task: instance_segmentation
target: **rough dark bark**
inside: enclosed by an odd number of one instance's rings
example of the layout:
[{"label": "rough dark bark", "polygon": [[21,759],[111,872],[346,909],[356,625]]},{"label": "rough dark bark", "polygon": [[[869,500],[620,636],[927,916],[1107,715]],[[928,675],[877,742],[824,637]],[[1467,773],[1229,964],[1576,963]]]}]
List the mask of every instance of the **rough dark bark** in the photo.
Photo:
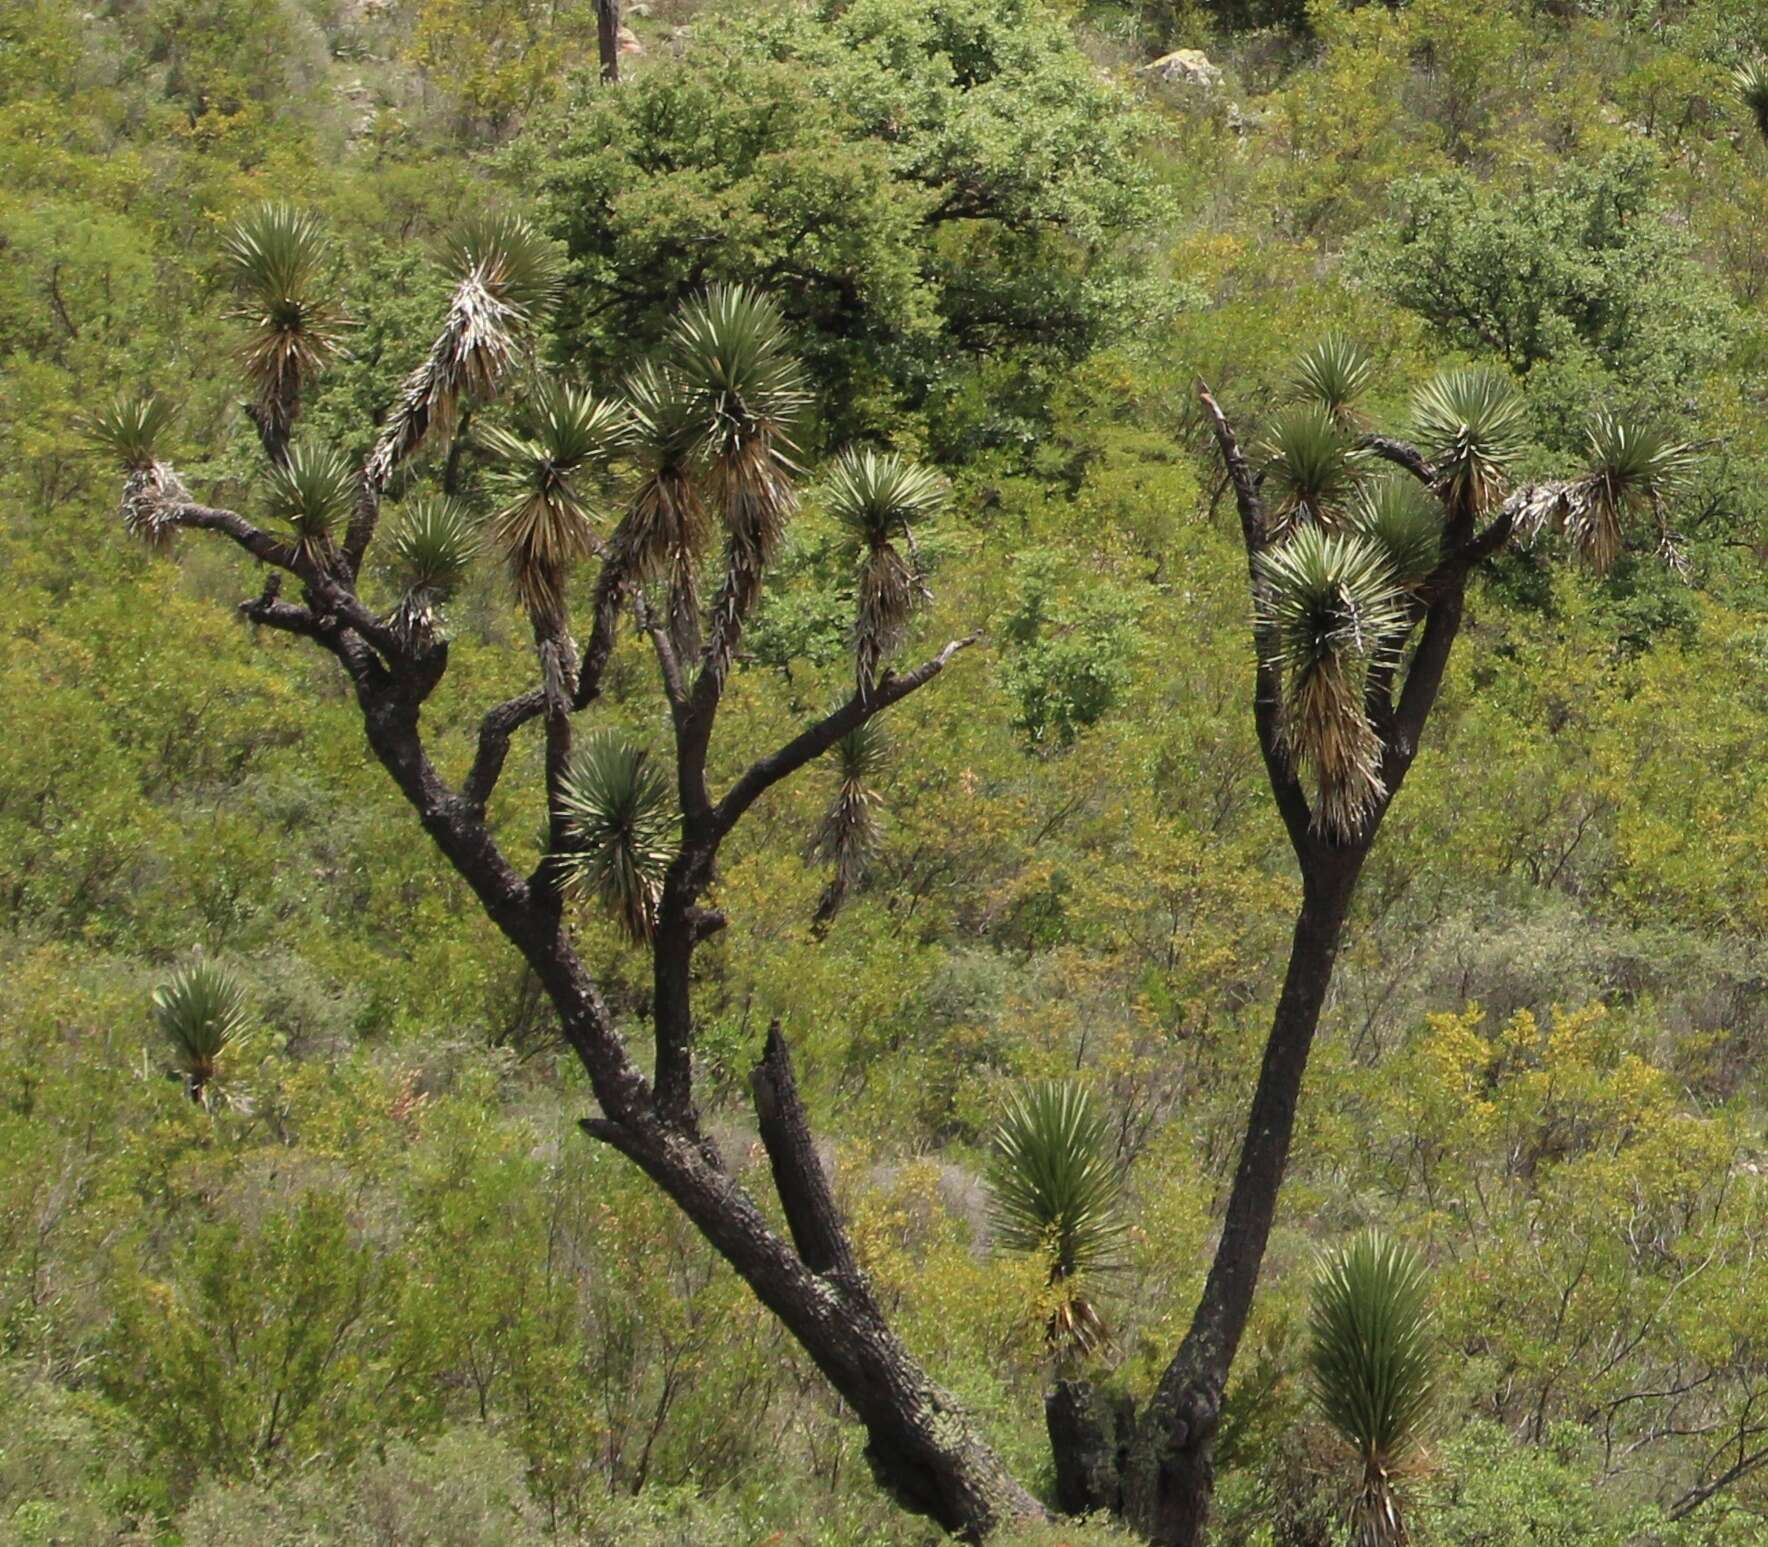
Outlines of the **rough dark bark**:
[{"label": "rough dark bark", "polygon": [[596,0],[597,36],[601,81],[610,84],[619,82],[619,34],[621,23],[620,0]]},{"label": "rough dark bark", "polygon": [[1124,1506],[1124,1482],[1136,1428],[1135,1405],[1127,1395],[1106,1393],[1083,1379],[1059,1379],[1045,1396],[1046,1426],[1054,1463],[1057,1508],[1067,1515],[1121,1514]]}]

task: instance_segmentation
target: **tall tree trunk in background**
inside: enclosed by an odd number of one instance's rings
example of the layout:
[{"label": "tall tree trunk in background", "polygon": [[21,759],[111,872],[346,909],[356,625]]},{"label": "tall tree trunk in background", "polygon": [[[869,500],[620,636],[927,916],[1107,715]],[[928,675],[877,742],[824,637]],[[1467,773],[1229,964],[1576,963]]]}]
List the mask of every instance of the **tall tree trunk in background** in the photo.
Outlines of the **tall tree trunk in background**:
[{"label": "tall tree trunk in background", "polygon": [[621,23],[620,0],[596,0],[597,31],[601,78],[604,83],[616,83],[619,79],[619,34]]}]

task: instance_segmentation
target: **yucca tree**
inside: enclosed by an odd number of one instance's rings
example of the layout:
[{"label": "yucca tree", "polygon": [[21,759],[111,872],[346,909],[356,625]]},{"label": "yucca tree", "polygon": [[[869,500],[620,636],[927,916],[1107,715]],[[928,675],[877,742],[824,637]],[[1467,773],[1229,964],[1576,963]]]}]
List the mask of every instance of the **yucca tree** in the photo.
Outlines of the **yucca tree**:
[{"label": "yucca tree", "polygon": [[881,720],[873,718],[841,738],[826,756],[832,760],[832,788],[830,801],[807,846],[807,859],[831,866],[831,874],[813,918],[820,927],[832,920],[876,853],[883,832],[883,798],[877,783],[890,761],[891,743]]},{"label": "yucca tree", "polygon": [[249,1022],[244,991],[234,974],[214,963],[200,959],[178,970],[152,993],[154,1020],[170,1045],[175,1068],[193,1101],[208,1105],[226,1052],[239,1043]]},{"label": "yucca tree", "polygon": [[1355,440],[1325,408],[1315,403],[1302,403],[1284,410],[1270,424],[1263,446],[1266,480],[1276,495],[1271,517],[1282,526],[1339,520],[1348,507],[1357,486],[1360,458]]},{"label": "yucca tree", "polygon": [[[895,453],[847,449],[835,459],[825,478],[826,507],[858,548],[857,611],[854,639],[858,680],[863,693],[875,682],[882,662],[902,645],[914,604],[928,593],[913,564],[913,524],[934,517],[950,499],[949,485],[939,473]],[[897,545],[899,538],[910,549],[907,557]]]},{"label": "yucca tree", "polygon": [[441,608],[466,575],[481,546],[480,527],[463,505],[447,497],[422,497],[407,502],[386,538],[391,572],[402,593],[390,619],[398,632],[411,644],[442,636]]},{"label": "yucca tree", "polygon": [[115,462],[126,475],[118,513],[125,531],[157,552],[166,552],[171,545],[172,527],[163,518],[164,503],[186,498],[184,486],[158,452],[176,412],[171,404],[152,393],[124,395],[90,413],[81,426],[88,441]]},{"label": "yucca tree", "polygon": [[1768,66],[1759,58],[1744,63],[1735,70],[1733,78],[1740,100],[1751,114],[1759,134],[1768,140]]},{"label": "yucca tree", "polygon": [[444,241],[441,261],[457,282],[448,315],[426,359],[409,375],[368,460],[367,479],[375,492],[386,490],[395,469],[434,431],[446,430],[466,399],[491,397],[507,374],[530,353],[536,329],[548,314],[558,294],[563,269],[557,249],[521,218],[506,215],[470,217]]},{"label": "yucca tree", "polygon": [[230,315],[248,325],[240,359],[253,394],[252,409],[266,448],[273,459],[280,457],[299,412],[303,391],[335,352],[346,320],[331,287],[331,248],[317,217],[284,204],[264,203],[230,227],[222,243],[224,264],[238,299]]},{"label": "yucca tree", "polygon": [[1408,593],[1417,593],[1442,559],[1444,532],[1444,512],[1438,500],[1411,477],[1396,472],[1372,481],[1360,489],[1347,521],[1347,529],[1366,538],[1386,557],[1394,582]]},{"label": "yucca tree", "polygon": [[591,736],[575,754],[563,784],[560,800],[571,848],[554,857],[571,891],[594,898],[609,910],[636,944],[651,941],[667,870],[676,848],[679,828],[675,800],[668,776],[645,751],[614,731],[602,731]]},{"label": "yucca tree", "polygon": [[282,463],[271,467],[264,499],[267,513],[288,526],[297,552],[309,565],[320,566],[329,563],[337,537],[356,507],[360,486],[358,471],[340,452],[317,443],[297,442],[287,447]]},{"label": "yucca tree", "polygon": [[1046,1328],[1051,1347],[1064,1354],[1089,1355],[1110,1341],[1104,1322],[1080,1286],[1088,1276],[1115,1268],[1125,1226],[1118,1216],[1123,1177],[1112,1153],[1110,1121],[1084,1086],[1055,1081],[1034,1083],[1012,1097],[994,1134],[985,1179],[996,1246],[1001,1250],[1044,1257],[1048,1262],[1048,1281],[1058,1298]]},{"label": "yucca tree", "polygon": [[626,454],[640,472],[614,543],[637,581],[662,580],[668,588],[668,628],[675,650],[684,658],[698,653],[700,641],[698,566],[707,538],[707,513],[696,475],[703,461],[707,427],[699,394],[677,370],[649,361],[630,374],[623,389],[631,425]]},{"label": "yucca tree", "polygon": [[1420,1445],[1435,1394],[1436,1353],[1427,1274],[1422,1261],[1403,1245],[1369,1231],[1321,1262],[1312,1293],[1309,1367],[1313,1397],[1323,1417],[1356,1452],[1361,1466],[1360,1486],[1351,1513],[1350,1547],[1403,1547],[1407,1536],[1394,1486],[1395,1475]]},{"label": "yucca tree", "polygon": [[520,433],[495,426],[479,431],[480,442],[501,463],[494,482],[504,502],[490,520],[487,537],[508,563],[519,601],[535,619],[555,620],[562,614],[564,581],[571,565],[595,552],[597,543],[587,486],[593,468],[605,462],[626,431],[627,419],[624,407],[580,388],[542,383],[528,407]]},{"label": "yucca tree", "polygon": [[1446,370],[1428,381],[1415,392],[1412,408],[1413,428],[1422,454],[1435,469],[1437,485],[1451,513],[1461,519],[1475,519],[1493,508],[1505,491],[1508,471],[1526,444],[1526,417],[1523,402],[1508,374],[1489,368]]},{"label": "yucca tree", "polygon": [[1559,508],[1561,524],[1579,553],[1599,575],[1607,572],[1621,551],[1624,539],[1623,518],[1641,505],[1658,505],[1669,490],[1685,477],[1694,460],[1691,446],[1675,441],[1661,429],[1600,412],[1588,432],[1590,452],[1586,475],[1567,486]]},{"label": "yucca tree", "polygon": [[1261,619],[1269,664],[1279,671],[1283,687],[1280,728],[1284,751],[1294,764],[1312,773],[1314,822],[1322,829],[1342,837],[1355,837],[1385,790],[1380,775],[1380,746],[1365,705],[1368,668],[1393,653],[1404,618],[1401,593],[1390,558],[1372,539],[1358,532],[1330,532],[1313,525],[1297,528],[1283,543],[1259,555]]},{"label": "yucca tree", "polygon": [[738,633],[759,592],[763,572],[797,503],[794,427],[809,402],[802,367],[792,352],[783,316],[773,300],[743,285],[716,285],[683,309],[668,338],[665,360],[697,401],[714,506],[724,521],[727,545],[726,578],[715,606],[714,669],[725,670]]},{"label": "yucca tree", "polygon": [[1361,428],[1363,419],[1356,406],[1373,376],[1373,361],[1367,351],[1343,334],[1335,332],[1305,352],[1296,368],[1292,383],[1294,394],[1301,401],[1319,407],[1336,424],[1345,429]]}]

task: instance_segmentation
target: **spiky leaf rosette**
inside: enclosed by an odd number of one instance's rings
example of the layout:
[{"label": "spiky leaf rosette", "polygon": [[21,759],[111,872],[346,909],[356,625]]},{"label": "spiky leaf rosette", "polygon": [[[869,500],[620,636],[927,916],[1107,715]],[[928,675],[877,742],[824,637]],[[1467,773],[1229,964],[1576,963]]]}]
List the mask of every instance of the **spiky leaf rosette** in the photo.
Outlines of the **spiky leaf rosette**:
[{"label": "spiky leaf rosette", "polygon": [[248,1022],[244,992],[235,975],[214,963],[199,960],[179,969],[154,992],[152,1002],[155,1022],[171,1046],[174,1063],[193,1099],[206,1102],[225,1052],[239,1041]]},{"label": "spiky leaf rosette", "polygon": [[460,503],[442,496],[410,500],[402,509],[386,543],[392,572],[403,593],[392,617],[393,626],[409,640],[435,636],[441,624],[441,605],[451,596],[478,553],[481,541],[477,523]]},{"label": "spiky leaf rosette", "polygon": [[1297,364],[1292,388],[1298,398],[1321,409],[1338,425],[1348,428],[1361,423],[1356,407],[1373,374],[1373,361],[1367,352],[1343,334],[1334,332],[1308,350]]},{"label": "spiky leaf rosette", "polygon": [[1438,486],[1452,511],[1467,518],[1481,514],[1500,498],[1508,468],[1525,447],[1526,423],[1523,402],[1509,376],[1489,368],[1446,370],[1422,385],[1413,396],[1412,414],[1415,432],[1424,456],[1437,470]]},{"label": "spiky leaf rosette", "polygon": [[1407,1539],[1393,1488],[1393,1474],[1420,1442],[1435,1393],[1435,1353],[1424,1263],[1404,1246],[1369,1231],[1323,1261],[1313,1288],[1309,1369],[1313,1394],[1322,1416],[1357,1453],[1363,1469],[1362,1485],[1352,1512],[1352,1547],[1398,1547]]},{"label": "spiky leaf rosette", "polygon": [[458,279],[447,316],[427,358],[408,377],[367,464],[368,481],[375,491],[384,491],[400,463],[415,452],[432,430],[447,428],[465,398],[490,398],[508,371],[520,360],[557,295],[562,269],[557,250],[524,221],[514,216],[479,216],[464,222],[444,244],[443,261]]},{"label": "spiky leaf rosette", "polygon": [[718,285],[685,307],[670,332],[666,362],[696,396],[715,503],[725,522],[727,537],[727,577],[718,601],[719,640],[727,654],[759,591],[763,572],[796,505],[793,429],[809,400],[801,365],[791,352],[784,318],[770,298],[741,285]]},{"label": "spiky leaf rosette", "polygon": [[1313,825],[1343,838],[1355,837],[1386,790],[1379,773],[1380,745],[1365,708],[1368,666],[1396,647],[1405,623],[1402,598],[1387,554],[1365,535],[1303,525],[1283,543],[1258,555],[1260,626],[1269,662],[1283,677],[1280,729],[1286,755],[1313,778]]},{"label": "spiky leaf rosette", "polygon": [[806,857],[811,863],[826,863],[832,872],[815,914],[819,925],[833,918],[877,851],[883,832],[883,798],[876,784],[889,762],[890,740],[879,718],[872,718],[842,737],[831,750],[834,774],[830,801],[807,846]]},{"label": "spiky leaf rosette", "polygon": [[1673,441],[1660,429],[1599,412],[1588,432],[1590,453],[1587,474],[1567,488],[1561,508],[1564,527],[1580,554],[1599,575],[1610,568],[1623,546],[1623,519],[1630,510],[1643,503],[1659,501],[1687,472],[1693,457],[1689,445]]},{"label": "spiky leaf rosette", "polygon": [[267,513],[288,525],[299,554],[310,563],[321,563],[332,553],[335,534],[348,521],[355,508],[360,490],[359,475],[348,459],[334,449],[311,442],[299,442],[290,446],[283,464],[271,468],[266,493]]},{"label": "spiky leaf rosette", "polygon": [[1386,554],[1395,581],[1403,589],[1414,593],[1436,568],[1441,558],[1444,522],[1442,507],[1435,497],[1410,476],[1396,473],[1378,480],[1360,490],[1347,524],[1350,531],[1363,535]]},{"label": "spiky leaf rosette", "polygon": [[86,440],[121,466],[126,475],[118,513],[125,531],[157,552],[165,552],[170,546],[173,527],[164,517],[164,504],[184,500],[187,492],[170,465],[158,458],[158,450],[176,411],[170,403],[151,393],[124,395],[93,411],[80,426]]},{"label": "spiky leaf rosette", "polygon": [[222,242],[224,262],[238,299],[230,315],[249,325],[241,359],[258,407],[284,435],[298,411],[301,391],[335,352],[345,317],[327,287],[330,247],[315,216],[280,203],[265,203],[231,226]]},{"label": "spiky leaf rosette", "polygon": [[860,553],[854,640],[859,683],[864,687],[875,682],[881,662],[901,647],[913,607],[925,589],[910,562],[895,544],[899,537],[913,547],[913,523],[931,518],[947,504],[950,490],[946,480],[934,470],[893,453],[850,449],[837,456],[825,477],[825,497],[829,512],[851,538]]},{"label": "spiky leaf rosette", "polygon": [[695,475],[706,431],[700,395],[675,369],[647,362],[627,377],[624,394],[633,425],[626,453],[641,472],[613,545],[636,581],[665,580],[669,591],[668,631],[678,654],[685,658],[699,651],[699,616],[698,561],[707,537],[707,515]]},{"label": "spiky leaf rosette", "polygon": [[647,943],[652,935],[667,870],[674,853],[678,822],[670,781],[645,751],[611,730],[591,735],[574,757],[560,793],[571,850],[556,857],[567,887],[606,906],[636,943]]},{"label": "spiky leaf rosette", "polygon": [[1063,1082],[1039,1082],[1013,1096],[994,1135],[985,1180],[996,1243],[1003,1250],[1046,1256],[1050,1284],[1061,1293],[1047,1329],[1052,1342],[1084,1355],[1107,1340],[1103,1323],[1074,1282],[1086,1275],[1111,1270],[1125,1226],[1116,1216],[1123,1182],[1112,1153],[1108,1118],[1084,1088]]},{"label": "spiky leaf rosette", "polygon": [[1310,403],[1288,408],[1271,423],[1263,442],[1266,481],[1276,496],[1271,513],[1280,526],[1296,522],[1333,522],[1345,511],[1357,485],[1359,456],[1354,441],[1323,407]]},{"label": "spiky leaf rosette", "polygon": [[489,540],[507,559],[521,604],[535,617],[557,617],[562,612],[564,579],[571,564],[595,551],[596,539],[591,512],[583,491],[584,475],[616,447],[627,425],[623,407],[579,388],[545,385],[535,394],[521,434],[493,426],[479,431],[479,440],[502,464],[494,482],[505,502],[489,521]]},{"label": "spiky leaf rosette", "polygon": [[1762,60],[1751,60],[1738,67],[1733,76],[1739,98],[1751,114],[1760,135],[1768,140],[1768,67]]}]

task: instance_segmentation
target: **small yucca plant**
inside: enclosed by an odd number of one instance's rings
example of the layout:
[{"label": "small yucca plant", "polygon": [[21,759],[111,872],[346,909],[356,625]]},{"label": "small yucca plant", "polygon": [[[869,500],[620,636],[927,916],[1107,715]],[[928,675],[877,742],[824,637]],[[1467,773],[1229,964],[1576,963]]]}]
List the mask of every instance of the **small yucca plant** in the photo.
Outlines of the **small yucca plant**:
[{"label": "small yucca plant", "polygon": [[469,569],[481,546],[479,527],[462,505],[446,497],[426,497],[407,502],[388,536],[386,550],[391,570],[403,593],[390,621],[408,641],[437,637],[441,624],[441,606],[449,599]]},{"label": "small yucca plant", "polygon": [[[717,285],[682,310],[667,340],[666,363],[693,395],[702,425],[702,439],[715,503],[726,525],[727,581],[718,603],[720,630],[727,652],[734,642],[734,621],[749,612],[759,590],[763,572],[796,505],[793,429],[809,402],[802,367],[792,353],[784,318],[773,300],[742,285]],[[722,671],[729,660],[713,663]]]},{"label": "small yucca plant", "polygon": [[1395,581],[1402,589],[1415,593],[1437,567],[1442,555],[1443,511],[1439,501],[1409,475],[1395,473],[1362,488],[1347,523],[1348,530],[1365,536],[1386,556]]},{"label": "small yucca plant", "polygon": [[88,442],[119,464],[126,474],[119,512],[124,531],[158,553],[169,549],[173,527],[163,516],[163,502],[182,500],[187,493],[170,466],[158,457],[161,444],[175,413],[171,404],[151,393],[120,396],[89,414],[80,426]]},{"label": "small yucca plant", "polygon": [[556,618],[562,612],[564,579],[571,564],[589,555],[597,546],[591,511],[583,490],[584,477],[594,464],[606,459],[623,434],[627,420],[622,406],[575,387],[545,385],[538,391],[528,411],[522,434],[491,426],[480,431],[480,442],[502,463],[495,482],[506,503],[490,518],[488,539],[507,559],[520,603],[535,617]]},{"label": "small yucca plant", "polygon": [[1435,1352],[1425,1267],[1407,1248],[1370,1231],[1322,1262],[1313,1290],[1309,1363],[1313,1395],[1323,1417],[1358,1454],[1362,1478],[1351,1516],[1351,1547],[1402,1547],[1407,1535],[1394,1488],[1394,1475],[1421,1443],[1435,1393]]},{"label": "small yucca plant", "polygon": [[1298,363],[1292,385],[1298,398],[1323,410],[1336,424],[1347,429],[1361,426],[1362,420],[1355,406],[1372,378],[1374,366],[1369,354],[1346,336],[1335,332],[1308,350]]},{"label": "small yucca plant", "polygon": [[1501,497],[1508,468],[1526,443],[1526,421],[1523,403],[1508,375],[1489,368],[1447,370],[1422,385],[1414,395],[1412,414],[1415,431],[1425,458],[1436,468],[1437,484],[1453,513],[1470,518],[1483,513]]},{"label": "small yucca plant", "polygon": [[1740,100],[1752,115],[1759,133],[1768,140],[1768,68],[1760,59],[1748,61],[1734,71],[1734,81]]},{"label": "small yucca plant", "polygon": [[465,399],[491,397],[512,368],[523,358],[537,329],[556,298],[561,280],[561,263],[556,249],[520,218],[509,216],[480,216],[465,221],[443,245],[443,261],[457,281],[449,312],[427,358],[409,375],[368,462],[368,480],[377,491],[386,489],[396,468],[418,449],[430,432],[447,428]]},{"label": "small yucca plant", "polygon": [[1692,448],[1658,429],[1600,412],[1588,432],[1590,452],[1587,474],[1568,489],[1562,506],[1564,527],[1578,551],[1597,573],[1606,573],[1620,553],[1624,541],[1623,518],[1635,506],[1656,501],[1685,476],[1692,461]]},{"label": "small yucca plant", "polygon": [[283,464],[271,468],[265,498],[268,514],[288,525],[299,555],[311,564],[324,564],[333,552],[335,537],[355,510],[360,491],[359,475],[348,459],[334,449],[322,445],[298,442],[289,447]]},{"label": "small yucca plant", "polygon": [[596,899],[611,912],[633,941],[642,944],[651,940],[667,871],[675,850],[678,822],[670,780],[643,750],[611,730],[593,734],[573,758],[560,795],[571,849],[555,859],[570,890]]},{"label": "small yucca plant", "polygon": [[1387,553],[1365,534],[1327,531],[1312,525],[1298,528],[1283,544],[1259,554],[1260,629],[1267,642],[1268,661],[1282,673],[1281,738],[1288,758],[1313,775],[1315,828],[1346,838],[1356,837],[1385,790],[1380,774],[1380,744],[1366,712],[1365,694],[1369,666],[1394,647],[1403,622],[1402,597]]},{"label": "small yucca plant", "polygon": [[170,1045],[176,1072],[181,1075],[192,1100],[208,1105],[226,1052],[239,1043],[248,1022],[244,991],[234,974],[211,962],[200,960],[178,970],[152,994],[154,1020]]},{"label": "small yucca plant", "polygon": [[1117,1217],[1122,1188],[1122,1174],[1111,1152],[1110,1122],[1085,1088],[1061,1082],[1033,1083],[1012,1098],[994,1136],[985,1178],[996,1245],[1003,1250],[1047,1257],[1049,1283],[1059,1298],[1046,1328],[1050,1345],[1061,1352],[1086,1355],[1108,1344],[1107,1328],[1080,1286],[1086,1277],[1116,1267],[1116,1254],[1126,1227]]},{"label": "small yucca plant", "polygon": [[1296,523],[1336,521],[1348,506],[1357,485],[1360,461],[1354,440],[1324,407],[1308,402],[1286,409],[1270,424],[1263,446],[1266,481],[1275,494],[1271,514],[1280,527]]},{"label": "small yucca plant", "polygon": [[330,247],[319,221],[310,214],[279,203],[265,203],[234,224],[222,240],[224,263],[238,298],[231,315],[249,326],[241,358],[258,409],[277,434],[285,437],[298,411],[302,390],[334,354],[346,319],[329,290]]},{"label": "small yucca plant", "polygon": [[830,755],[833,760],[833,788],[830,801],[807,846],[807,860],[831,866],[831,876],[816,910],[815,921],[822,926],[834,917],[876,853],[883,831],[882,811],[883,797],[876,786],[889,761],[891,744],[879,718],[866,721],[835,743]]},{"label": "small yucca plant", "polygon": [[858,678],[862,691],[875,682],[882,662],[901,646],[915,601],[926,594],[923,582],[896,543],[900,537],[913,553],[913,524],[935,516],[949,500],[949,485],[939,473],[893,453],[847,450],[837,457],[826,475],[825,496],[831,514],[860,550],[854,640]]}]

